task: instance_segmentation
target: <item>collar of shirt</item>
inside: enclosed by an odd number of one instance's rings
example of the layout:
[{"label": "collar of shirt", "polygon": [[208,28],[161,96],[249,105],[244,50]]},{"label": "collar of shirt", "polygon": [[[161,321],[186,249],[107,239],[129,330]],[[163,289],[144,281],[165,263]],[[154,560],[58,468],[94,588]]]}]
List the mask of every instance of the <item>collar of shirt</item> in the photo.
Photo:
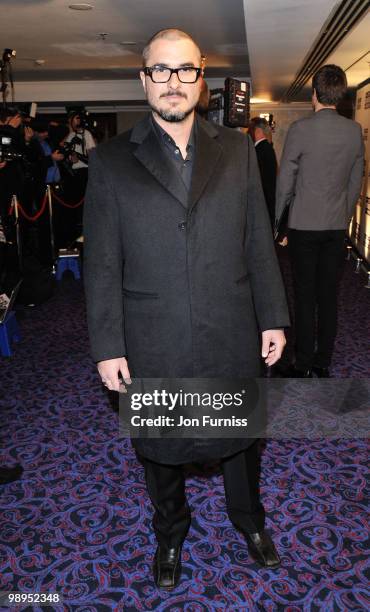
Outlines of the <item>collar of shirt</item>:
[{"label": "collar of shirt", "polygon": [[[165,146],[169,148],[172,154],[182,159],[180,150],[176,143],[173,139],[156,121],[152,114],[151,116],[152,126],[160,140]],[[196,120],[194,120],[192,128],[186,150],[187,150],[187,155],[186,160],[192,159],[195,145],[195,140]]]},{"label": "collar of shirt", "polygon": [[262,138],[258,140],[254,143],[255,145],[255,147],[261,142],[265,140],[267,140],[267,138],[263,137],[265,138]]}]

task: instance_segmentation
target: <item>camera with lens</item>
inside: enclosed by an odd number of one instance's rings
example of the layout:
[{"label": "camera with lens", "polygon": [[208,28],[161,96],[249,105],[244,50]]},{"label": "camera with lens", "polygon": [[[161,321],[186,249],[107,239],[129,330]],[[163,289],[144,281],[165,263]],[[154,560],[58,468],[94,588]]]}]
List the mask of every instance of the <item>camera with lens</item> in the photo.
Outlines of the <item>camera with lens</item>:
[{"label": "camera with lens", "polygon": [[64,143],[63,147],[59,147],[59,151],[67,158],[74,153],[76,153],[75,149],[77,144],[78,145],[82,145],[82,138],[81,138],[77,135],[70,140],[72,141],[64,142]]},{"label": "camera with lens", "polygon": [[85,111],[79,114],[80,120],[80,128],[81,130],[90,129],[90,122],[88,113]]},{"label": "camera with lens", "polygon": [[82,146],[83,144],[83,138],[76,134],[70,141],[65,143],[65,147],[70,149],[70,152],[75,152],[76,145],[78,145]]},{"label": "camera with lens", "polygon": [[0,162],[8,162],[15,161],[24,160],[24,154],[18,150],[11,135],[7,131],[0,128]]},{"label": "camera with lens", "polygon": [[65,142],[63,146],[58,149],[64,156],[66,163],[71,165],[74,163],[70,156],[74,155],[80,160],[88,164],[88,158],[84,155],[76,150],[76,145],[83,145],[83,139],[76,134],[69,142]]}]

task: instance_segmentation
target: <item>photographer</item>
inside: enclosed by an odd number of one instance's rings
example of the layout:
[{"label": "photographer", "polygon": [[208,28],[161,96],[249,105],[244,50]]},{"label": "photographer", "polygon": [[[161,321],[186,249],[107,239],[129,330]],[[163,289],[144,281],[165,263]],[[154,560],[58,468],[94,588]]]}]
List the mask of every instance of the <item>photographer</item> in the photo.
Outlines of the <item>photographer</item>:
[{"label": "photographer", "polygon": [[47,122],[38,120],[31,123],[35,138],[40,146],[39,153],[39,159],[40,163],[38,168],[39,172],[39,181],[46,185],[46,184],[57,183],[60,181],[60,173],[58,163],[64,160],[64,154],[59,150],[59,146],[54,144],[49,137],[49,127]]},{"label": "photographer", "polygon": [[[7,277],[7,242],[3,222],[4,212],[2,206],[0,209],[0,295],[4,293],[8,293],[10,288],[9,280]],[[15,481],[22,477],[23,469],[21,465],[18,464],[11,467],[3,465],[0,465],[0,485],[4,485]],[[0,194],[2,194],[1,183],[1,179],[3,176],[4,171],[8,163],[0,158]]]},{"label": "photographer", "polygon": [[[49,125],[49,141],[53,149],[63,153],[64,159],[58,162],[58,167],[60,175],[60,182],[55,187],[57,194],[64,202],[71,203],[75,202],[74,185],[75,172],[72,167],[72,160],[70,160],[70,144],[66,144],[66,139],[69,133],[69,128],[63,124]],[[61,248],[67,248],[78,236],[80,232],[79,228],[76,229],[76,214],[75,210],[65,206],[59,201],[54,198],[53,213],[54,235],[56,248],[57,252]]]},{"label": "photographer", "polygon": [[46,182],[58,180],[58,173],[57,162],[64,158],[59,152],[51,150],[47,142],[48,126],[34,120],[28,125],[23,125],[24,116],[15,108],[8,108],[3,111],[0,121],[1,148],[0,159],[7,162],[0,179],[0,209],[5,225],[5,233],[9,243],[16,244],[14,214],[8,215],[12,200],[12,196],[16,195],[21,211],[19,222],[21,241],[21,249],[24,258],[30,255],[35,256],[40,262],[51,264],[51,257],[49,219],[47,210],[36,220],[30,220],[25,217],[34,217],[38,213],[45,196]]},{"label": "photographer", "polygon": [[[68,118],[69,134],[66,139],[66,146],[69,154],[68,158],[74,174],[68,178],[68,191],[71,203],[78,203],[84,198],[88,176],[88,157],[89,153],[95,146],[95,141],[90,131],[86,127],[86,120],[82,112],[72,111]],[[83,207],[81,206],[73,210],[71,222],[71,241],[76,240],[81,233],[82,229],[82,219]]]},{"label": "photographer", "polygon": [[10,205],[11,196],[15,194],[25,207],[28,213],[32,214],[32,208],[34,192],[34,184],[39,182],[46,173],[48,166],[52,164],[52,160],[44,158],[43,152],[34,137],[34,130],[29,126],[24,126],[22,114],[16,108],[9,108],[4,110],[0,119],[0,134],[2,143],[0,157],[0,161],[7,161],[6,172],[2,184],[2,203],[6,197]]},{"label": "photographer", "polygon": [[23,174],[22,169],[19,163],[25,153],[25,142],[24,135],[21,131],[22,120],[20,114],[5,108],[0,115],[0,161],[2,164],[2,169],[0,181],[0,214],[4,214],[4,209],[10,206],[12,196],[23,182]]},{"label": "photographer", "polygon": [[16,227],[14,217],[11,208],[13,194],[18,194],[24,181],[24,174],[22,160],[25,153],[25,144],[24,135],[21,131],[22,118],[17,111],[6,109],[0,114],[0,293],[7,292],[16,284],[20,276],[16,237]]},{"label": "photographer", "polygon": [[88,159],[89,151],[95,147],[95,141],[90,131],[85,127],[86,121],[80,113],[74,111],[69,114],[68,121],[68,125],[70,132],[66,139],[66,143],[73,145],[73,151],[71,154],[72,166],[73,170],[86,170],[88,167]]},{"label": "photographer", "polygon": [[[49,125],[45,120],[33,120],[31,124],[34,135],[31,142],[35,148],[38,147],[38,163],[35,169],[34,177],[35,187],[35,196],[36,202],[42,202],[46,191],[46,185],[54,185],[59,184],[61,177],[60,171],[58,163],[64,161],[64,155],[60,150],[49,138]],[[37,221],[38,233],[38,244],[37,253],[41,263],[48,264],[52,263],[51,241],[50,230],[50,219],[48,209],[43,214]]]},{"label": "photographer", "polygon": [[[0,302],[3,306],[4,293],[9,298],[13,289],[21,278],[17,248],[16,231],[14,216],[9,214],[9,208],[7,204],[0,207]],[[6,174],[9,169],[10,163],[6,161],[0,161],[0,194],[3,196],[2,186],[6,178]],[[2,205],[6,201],[2,199]]]}]

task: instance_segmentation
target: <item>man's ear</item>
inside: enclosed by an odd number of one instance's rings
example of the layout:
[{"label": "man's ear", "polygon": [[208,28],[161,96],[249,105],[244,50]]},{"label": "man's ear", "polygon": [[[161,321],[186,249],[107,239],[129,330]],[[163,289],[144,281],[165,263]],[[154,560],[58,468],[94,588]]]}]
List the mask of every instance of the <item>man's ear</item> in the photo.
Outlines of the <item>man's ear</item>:
[{"label": "man's ear", "polygon": [[316,95],[316,90],[317,89],[313,88],[312,93],[312,101],[314,104],[318,103],[317,94]]},{"label": "man's ear", "polygon": [[140,77],[145,94],[146,92],[146,77],[142,69],[140,72]]}]

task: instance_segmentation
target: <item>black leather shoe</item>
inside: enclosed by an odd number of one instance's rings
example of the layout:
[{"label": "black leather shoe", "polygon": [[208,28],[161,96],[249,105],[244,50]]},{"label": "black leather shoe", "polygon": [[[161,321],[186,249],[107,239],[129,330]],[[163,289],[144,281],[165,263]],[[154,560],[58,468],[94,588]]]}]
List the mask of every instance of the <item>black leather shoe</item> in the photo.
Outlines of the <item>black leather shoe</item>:
[{"label": "black leather shoe", "polygon": [[153,565],[153,573],[156,586],[165,589],[172,589],[176,587],[179,581],[181,570],[181,546],[169,548],[158,546],[155,555]]},{"label": "black leather shoe", "polygon": [[329,369],[316,366],[313,366],[312,368],[312,372],[319,378],[330,378],[330,376]]},{"label": "black leather shoe", "polygon": [[286,369],[284,373],[284,377],[289,378],[312,378],[312,370],[308,368],[308,369],[303,370],[296,368],[293,364]]},{"label": "black leather shoe", "polygon": [[250,554],[254,559],[257,562],[263,567],[270,568],[277,568],[280,564],[280,558],[273,542],[269,534],[264,529],[263,531],[251,534],[249,533],[244,533],[244,535],[248,544],[248,549]]},{"label": "black leather shoe", "polygon": [[13,467],[0,466],[0,485],[7,484],[15,481],[19,479],[23,472],[23,467],[18,464]]}]

